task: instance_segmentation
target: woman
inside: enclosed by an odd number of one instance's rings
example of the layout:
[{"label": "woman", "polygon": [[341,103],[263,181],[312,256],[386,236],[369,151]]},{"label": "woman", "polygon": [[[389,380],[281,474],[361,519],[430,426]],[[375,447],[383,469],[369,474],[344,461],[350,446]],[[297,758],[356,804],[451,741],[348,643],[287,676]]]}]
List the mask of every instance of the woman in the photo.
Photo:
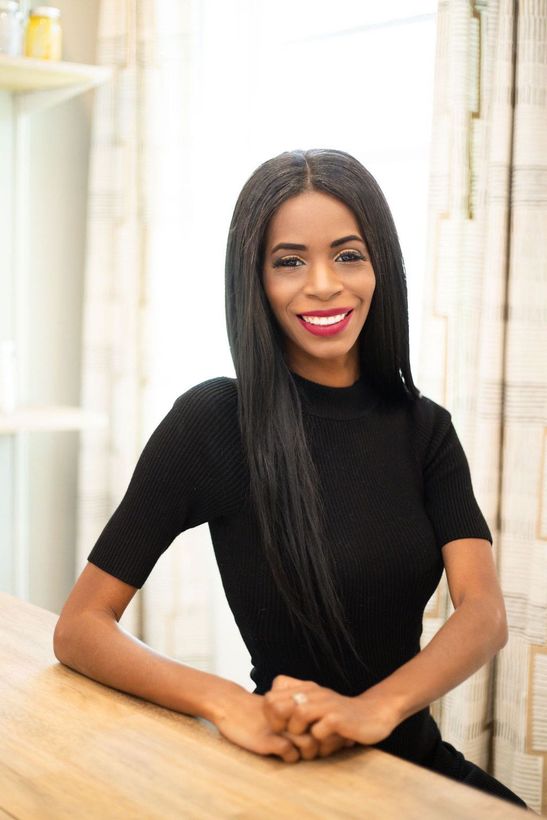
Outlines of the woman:
[{"label": "woman", "polygon": [[[185,713],[209,718],[230,741],[259,754],[275,754],[287,762],[324,756],[354,742],[372,745],[525,806],[522,800],[443,741],[427,706],[487,662],[507,641],[505,610],[491,552],[492,536],[474,497],[468,465],[447,410],[420,394],[413,382],[409,362],[406,282],[401,251],[389,208],[374,178],[351,155],[335,150],[288,151],[262,164],[244,185],[233,214],[226,255],[226,308],[228,333],[237,379],[220,377],[198,384],[179,397],[146,444],[125,495],[97,541],[59,619],[54,638],[55,655],[63,663],[103,683]],[[253,662],[254,694],[217,676],[192,669],[152,651],[118,627],[121,614],[162,553],[179,533],[207,521],[226,595]],[[424,607],[436,588],[445,568],[456,611],[422,653],[419,645]]]}]

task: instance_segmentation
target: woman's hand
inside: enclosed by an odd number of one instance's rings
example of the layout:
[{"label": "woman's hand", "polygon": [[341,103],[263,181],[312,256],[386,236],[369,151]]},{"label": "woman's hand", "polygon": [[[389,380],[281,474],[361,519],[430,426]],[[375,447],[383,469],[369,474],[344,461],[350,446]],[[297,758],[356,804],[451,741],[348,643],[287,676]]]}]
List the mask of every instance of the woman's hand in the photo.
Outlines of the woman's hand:
[{"label": "woman's hand", "polygon": [[243,691],[236,693],[223,703],[222,713],[214,718],[214,722],[221,734],[235,744],[247,750],[263,755],[277,755],[288,763],[297,762],[300,758],[309,759],[316,756],[319,745],[318,741],[308,733],[299,733],[298,737],[293,737],[290,732],[279,733],[272,729],[267,719],[263,706],[264,697]]},{"label": "woman's hand", "polygon": [[[389,736],[398,723],[392,707],[374,695],[367,696],[367,691],[356,697],[348,697],[310,681],[302,681],[288,676],[280,675],[275,678],[271,690],[263,697],[264,713],[272,730],[279,733],[288,733],[293,737],[308,732],[322,744],[335,742],[335,737],[370,745],[379,742]],[[291,696],[297,692],[304,693],[308,700],[304,703],[296,703]]]}]

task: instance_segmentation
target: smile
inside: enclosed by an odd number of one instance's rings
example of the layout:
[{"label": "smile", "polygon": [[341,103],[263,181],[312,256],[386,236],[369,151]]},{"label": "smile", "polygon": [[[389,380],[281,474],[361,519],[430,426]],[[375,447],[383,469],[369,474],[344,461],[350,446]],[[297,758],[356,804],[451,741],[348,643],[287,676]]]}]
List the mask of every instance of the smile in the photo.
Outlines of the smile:
[{"label": "smile", "polygon": [[297,317],[302,326],[307,330],[315,335],[326,336],[337,334],[346,328],[350,321],[353,310],[348,311],[348,312],[328,317],[306,316],[307,317],[297,316]]}]

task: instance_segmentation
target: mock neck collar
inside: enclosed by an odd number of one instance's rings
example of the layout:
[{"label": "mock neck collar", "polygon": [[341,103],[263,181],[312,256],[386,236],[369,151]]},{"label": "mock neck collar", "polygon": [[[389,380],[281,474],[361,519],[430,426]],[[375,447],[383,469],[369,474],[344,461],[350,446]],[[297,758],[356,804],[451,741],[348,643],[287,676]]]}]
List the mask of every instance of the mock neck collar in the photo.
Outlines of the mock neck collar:
[{"label": "mock neck collar", "polygon": [[312,415],[335,419],[358,418],[367,414],[370,410],[379,400],[379,396],[363,374],[351,386],[337,387],[324,385],[307,379],[294,372],[290,371],[299,392],[304,412]]}]

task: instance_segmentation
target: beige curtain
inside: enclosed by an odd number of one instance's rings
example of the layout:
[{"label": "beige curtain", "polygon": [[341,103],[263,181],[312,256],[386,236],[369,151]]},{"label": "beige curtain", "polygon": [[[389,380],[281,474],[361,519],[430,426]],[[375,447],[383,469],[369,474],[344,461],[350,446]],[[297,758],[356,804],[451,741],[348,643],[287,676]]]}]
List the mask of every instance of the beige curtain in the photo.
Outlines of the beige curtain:
[{"label": "beige curtain", "polygon": [[[191,176],[190,117],[194,6],[190,0],[103,0],[100,11],[97,61],[114,67],[114,81],[96,93],[90,169],[84,311],[82,406],[108,413],[111,422],[105,431],[86,431],[82,434],[80,458],[77,575],[83,568],[92,546],[124,494],[140,452],[152,432],[183,388],[185,376],[180,356],[174,355],[177,328],[166,319],[169,303],[185,269],[181,263],[191,231],[191,198],[188,181]],[[123,626],[158,650],[198,667],[209,668],[211,655],[209,589],[203,550],[175,542],[159,561],[142,591],[135,596],[122,619]]]},{"label": "beige curtain", "polygon": [[[486,769],[538,811],[547,811],[547,620],[547,253],[547,0],[495,1],[439,0],[425,298],[418,384],[424,393],[449,408],[469,459],[475,493],[494,535],[494,552],[507,610],[510,635],[508,643],[492,662],[431,707],[443,736],[471,760]],[[423,640],[424,646],[453,611],[445,578],[427,606]]]}]

